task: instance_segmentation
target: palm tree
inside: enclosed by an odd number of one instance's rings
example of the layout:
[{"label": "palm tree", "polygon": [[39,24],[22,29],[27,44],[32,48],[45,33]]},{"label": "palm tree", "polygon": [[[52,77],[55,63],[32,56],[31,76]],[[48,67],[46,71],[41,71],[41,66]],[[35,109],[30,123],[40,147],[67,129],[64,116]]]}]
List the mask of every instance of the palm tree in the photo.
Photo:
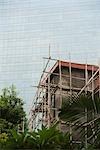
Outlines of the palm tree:
[{"label": "palm tree", "polygon": [[[78,128],[78,132],[80,130],[77,135],[77,136],[79,139],[76,140],[80,140],[80,138],[81,136],[81,140],[85,142],[87,141],[87,144],[92,144],[99,143],[97,142],[100,136],[100,99],[98,98],[92,99],[91,95],[86,95],[82,94],[82,95],[77,98],[76,98],[72,96],[72,98],[67,98],[69,99],[64,100],[61,110],[59,114],[60,119],[65,121],[68,125],[70,122],[73,127],[74,133]],[[77,131],[76,132],[77,134]],[[78,135],[79,134],[81,135]]]},{"label": "palm tree", "polygon": [[57,124],[50,127],[51,128],[42,127],[42,129],[37,132],[33,133],[35,132],[30,133],[30,137],[33,139],[34,147],[35,145],[34,149],[47,150],[47,149],[49,150],[53,149],[56,150],[60,150],[64,148],[69,149],[70,143],[69,139],[69,135],[68,134],[64,134],[58,130],[57,130],[56,126],[57,128]]},{"label": "palm tree", "polygon": [[15,131],[14,130],[12,131],[10,136],[5,144],[4,150],[9,150],[20,149],[25,150],[23,149],[39,150],[48,150],[46,149],[51,150],[51,149],[56,150],[60,150],[65,148],[66,149],[70,149],[70,145],[69,136],[68,134],[64,134],[58,130],[56,128],[57,125],[55,125],[51,126],[48,130],[48,128],[44,127],[40,130],[39,129],[36,133],[35,131],[32,132],[18,133]]}]

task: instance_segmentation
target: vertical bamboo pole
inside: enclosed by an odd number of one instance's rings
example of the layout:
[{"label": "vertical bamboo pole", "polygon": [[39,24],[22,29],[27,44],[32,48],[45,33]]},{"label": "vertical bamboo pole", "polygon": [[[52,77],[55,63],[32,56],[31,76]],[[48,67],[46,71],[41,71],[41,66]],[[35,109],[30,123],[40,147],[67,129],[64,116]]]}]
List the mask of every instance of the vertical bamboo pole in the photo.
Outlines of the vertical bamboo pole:
[{"label": "vertical bamboo pole", "polygon": [[[85,84],[87,84],[88,80],[88,76],[87,67],[87,63],[86,61],[85,70]],[[85,147],[87,150],[87,137],[88,139],[87,134],[87,127],[85,127]],[[87,123],[87,118],[88,120],[87,115],[87,108],[85,108],[85,118]],[[87,93],[87,88],[86,86],[85,93],[86,95]]]},{"label": "vertical bamboo pole", "polygon": [[[60,104],[62,104],[62,76],[61,65],[61,61],[59,61],[59,79],[60,91]],[[61,106],[60,105],[60,107],[61,107]]]},{"label": "vertical bamboo pole", "polygon": [[[69,76],[70,76],[70,79],[69,80],[70,80],[70,97],[72,97],[72,68],[71,68],[71,60],[69,61]],[[71,59],[71,58],[70,58]]]},{"label": "vertical bamboo pole", "polygon": [[44,103],[44,119],[43,117],[44,121],[45,126],[46,125],[46,121],[47,117],[46,114],[47,108],[46,95],[46,91],[47,93],[46,88],[46,82],[44,86],[45,86],[45,90]]},{"label": "vertical bamboo pole", "polygon": [[49,60],[51,57],[51,45],[49,43]]},{"label": "vertical bamboo pole", "polygon": [[[41,125],[42,127],[43,123],[44,113],[44,94],[42,94],[42,100],[41,104],[42,102],[41,106],[42,112]],[[44,87],[42,87],[42,93],[44,93]]]},{"label": "vertical bamboo pole", "polygon": [[[87,63],[86,61],[85,70],[85,84],[87,84],[88,80],[88,74],[87,67]],[[87,88],[86,86],[85,92],[87,95]]]},{"label": "vertical bamboo pole", "polygon": [[[72,73],[71,62],[71,58],[69,53],[69,60],[70,58],[69,63],[69,74],[70,78],[69,76],[70,84],[70,102],[72,98]],[[70,140],[72,146],[72,126],[70,122]]]},{"label": "vertical bamboo pole", "polygon": [[39,120],[40,112],[39,114],[40,105],[39,107],[40,103],[40,97],[39,99],[40,95],[41,92],[39,87],[38,86],[39,89],[37,102],[37,112],[38,110],[37,114],[38,112],[37,116],[36,127],[37,128],[39,129]]},{"label": "vertical bamboo pole", "polygon": [[[92,98],[95,112],[92,113],[92,116],[94,120],[94,113],[96,113],[96,109],[94,97],[94,77],[92,80]],[[94,143],[96,136],[95,135],[94,122],[93,124],[92,130],[93,134],[93,143]],[[94,73],[94,66],[92,66],[92,77]],[[95,136],[95,137],[94,138],[94,136]]]},{"label": "vertical bamboo pole", "polygon": [[[94,79],[92,79],[92,98],[94,102]],[[92,66],[92,77],[94,73],[94,66]]]},{"label": "vertical bamboo pole", "polygon": [[[51,123],[51,119],[50,115],[51,111],[51,99],[50,86],[50,73],[48,76],[48,129],[50,127]],[[51,53],[51,47],[49,43],[49,59],[51,59],[51,55],[50,57]]]},{"label": "vertical bamboo pole", "polygon": [[100,97],[100,63],[99,65],[99,99]]},{"label": "vertical bamboo pole", "polygon": [[50,112],[51,104],[51,100],[50,87],[50,74],[48,77],[48,127],[50,127],[51,123]]},{"label": "vertical bamboo pole", "polygon": [[[60,91],[60,107],[61,109],[62,101],[62,74],[61,61],[59,60],[58,64],[59,62],[59,79]],[[59,121],[58,112],[57,113],[57,121]],[[61,124],[59,122],[59,130],[61,127],[60,126]]]}]

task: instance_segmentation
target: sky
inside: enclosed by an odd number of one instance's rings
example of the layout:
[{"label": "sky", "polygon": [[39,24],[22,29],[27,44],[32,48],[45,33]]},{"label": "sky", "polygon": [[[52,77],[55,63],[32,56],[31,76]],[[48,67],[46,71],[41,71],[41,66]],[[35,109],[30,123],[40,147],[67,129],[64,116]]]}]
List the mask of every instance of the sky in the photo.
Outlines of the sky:
[{"label": "sky", "polygon": [[43,69],[44,65],[47,61],[42,58],[44,57],[48,57],[49,50],[49,44],[51,51],[51,57],[58,59],[69,60],[69,54],[72,61],[76,62],[83,63],[87,62],[93,64],[98,64],[100,57],[100,1],[98,0],[37,0],[0,0],[0,89],[14,84],[18,90],[20,96],[24,99],[26,112],[28,112],[31,106],[36,90],[36,88],[31,87],[37,85]]}]

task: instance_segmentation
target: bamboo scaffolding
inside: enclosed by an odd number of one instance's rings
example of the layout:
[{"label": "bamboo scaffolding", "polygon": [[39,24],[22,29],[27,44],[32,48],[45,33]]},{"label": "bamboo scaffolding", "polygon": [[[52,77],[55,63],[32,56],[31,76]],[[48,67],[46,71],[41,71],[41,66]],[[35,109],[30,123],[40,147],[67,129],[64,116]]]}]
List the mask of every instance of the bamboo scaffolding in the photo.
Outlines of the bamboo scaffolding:
[{"label": "bamboo scaffolding", "polygon": [[[37,88],[37,91],[35,96],[34,105],[31,110],[32,111],[35,113],[31,114],[31,116],[30,121],[32,125],[34,119],[35,121],[38,115],[38,121],[39,123],[41,119],[42,124],[46,124],[49,128],[53,120],[55,120],[56,121],[60,119],[56,118],[52,118],[51,114],[51,110],[54,111],[58,112],[58,110],[56,107],[52,107],[51,104],[52,104],[52,100],[51,98],[53,94],[54,96],[58,95],[61,103],[62,103],[62,96],[67,96],[67,97],[72,95],[73,91],[78,93],[77,96],[79,96],[82,92],[89,91],[93,94],[92,95],[93,98],[95,93],[96,95],[96,92],[100,91],[99,88],[99,84],[96,91],[95,90],[94,83],[98,78],[100,75],[98,74],[99,70],[98,68],[97,71],[94,71],[94,69],[92,66],[92,74],[90,78],[88,77],[87,73],[88,73],[87,69],[87,65],[86,63],[85,70],[85,77],[79,77],[72,75],[72,70],[71,61],[69,61],[69,75],[67,74],[63,74],[62,72],[61,65],[61,61],[57,59],[52,59],[49,55],[49,58],[44,57],[44,59],[47,59],[47,62],[40,79],[39,82],[38,86],[34,86],[32,87]],[[59,72],[57,73],[51,71],[53,70],[48,71],[47,68],[50,62],[51,61],[56,61],[58,65]],[[84,81],[84,87],[76,88],[72,86],[72,80],[75,79],[80,81]],[[51,82],[51,75],[59,78],[59,83],[56,84]],[[69,80],[69,86],[64,86],[62,82],[62,78],[64,77]],[[42,113],[42,118],[39,118],[39,113]],[[56,93],[57,90],[59,90],[59,93]],[[70,131],[70,134],[72,134],[72,131]],[[72,136],[70,140],[72,141]],[[41,109],[39,108],[40,106],[41,108]]]}]

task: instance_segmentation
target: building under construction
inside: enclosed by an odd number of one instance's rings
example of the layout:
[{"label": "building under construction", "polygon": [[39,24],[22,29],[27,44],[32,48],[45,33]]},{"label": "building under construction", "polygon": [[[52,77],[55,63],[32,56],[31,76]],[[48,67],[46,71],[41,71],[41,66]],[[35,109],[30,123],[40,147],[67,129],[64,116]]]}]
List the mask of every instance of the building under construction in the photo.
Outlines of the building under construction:
[{"label": "building under construction", "polygon": [[[68,61],[70,62],[57,60],[49,58],[48,59],[46,66],[43,71],[39,84],[37,87],[37,91],[34,99],[34,103],[31,109],[30,113],[29,126],[30,130],[34,130],[41,127],[41,125],[47,126],[48,128],[52,124],[59,120],[58,113],[59,115],[59,109],[61,108],[62,102],[62,101],[67,99],[65,98],[73,94],[77,94],[77,96],[86,91],[91,93],[92,97],[93,98],[100,95],[100,71],[99,67],[94,65],[82,64],[74,63],[70,61]],[[56,61],[56,62],[50,70],[48,71],[47,67],[50,61]]]}]

